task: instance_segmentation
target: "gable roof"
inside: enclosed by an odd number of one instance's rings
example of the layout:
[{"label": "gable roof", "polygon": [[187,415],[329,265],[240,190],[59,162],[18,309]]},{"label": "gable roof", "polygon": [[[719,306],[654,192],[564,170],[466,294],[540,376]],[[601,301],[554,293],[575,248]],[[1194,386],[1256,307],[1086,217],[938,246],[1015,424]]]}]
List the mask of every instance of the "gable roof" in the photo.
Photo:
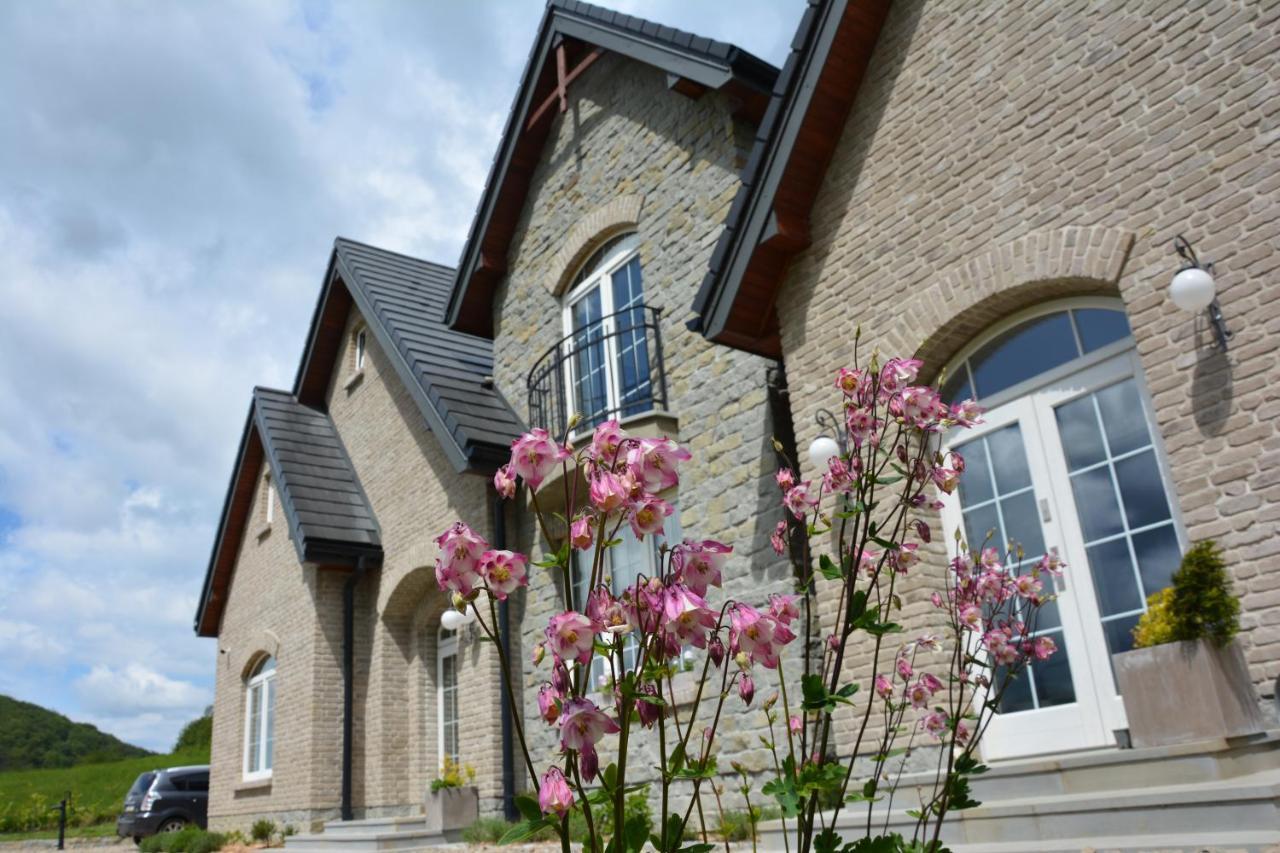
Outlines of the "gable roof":
[{"label": "gable roof", "polygon": [[373,564],[381,563],[382,550],[378,523],[331,418],[324,411],[302,404],[286,391],[255,388],[224,504],[195,620],[196,633],[204,637],[217,635],[237,555],[253,515],[257,476],[264,459],[268,464],[299,561],[331,565],[354,565],[361,559]]},{"label": "gable roof", "polygon": [[757,136],[740,186],[692,309],[700,317],[691,324],[710,339],[773,358],[781,357],[775,301],[791,258],[809,244],[809,214],[857,93],[888,10],[890,0],[809,0]]},{"label": "gable roof", "polygon": [[301,403],[323,407],[333,365],[341,344],[348,309],[353,303],[457,471],[491,472],[509,459],[511,442],[524,431],[523,423],[493,384],[493,342],[449,329],[442,319],[454,271],[450,268],[339,237],[335,242],[325,282],[293,392]]},{"label": "gable roof", "polygon": [[616,53],[666,71],[671,88],[694,95],[710,88],[726,92],[741,105],[740,113],[758,121],[778,71],[772,65],[733,45],[703,37],[574,0],[551,0],[543,17],[514,100],[459,263],[446,314],[450,327],[486,337],[492,335],[491,298],[497,284],[505,274],[507,250],[522,210],[530,182],[552,123],[549,111],[538,108],[558,91],[557,63],[562,58],[566,82],[592,62],[600,50]]}]

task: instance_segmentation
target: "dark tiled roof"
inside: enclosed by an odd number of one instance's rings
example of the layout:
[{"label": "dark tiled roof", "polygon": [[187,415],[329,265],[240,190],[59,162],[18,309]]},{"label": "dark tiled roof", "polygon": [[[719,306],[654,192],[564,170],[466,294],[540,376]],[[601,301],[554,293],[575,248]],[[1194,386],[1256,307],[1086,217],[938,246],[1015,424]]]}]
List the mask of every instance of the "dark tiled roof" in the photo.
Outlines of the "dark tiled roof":
[{"label": "dark tiled roof", "polygon": [[[663,70],[673,78],[683,78],[710,89],[727,89],[739,96],[749,92],[763,100],[771,90],[778,72],[773,65],[735,46],[576,0],[550,0],[534,41],[459,262],[456,279],[449,295],[447,314],[449,325],[488,335],[492,323],[486,314],[495,274],[481,262],[492,260],[505,265],[508,221],[494,228],[498,236],[490,240],[490,229],[501,216],[494,216],[497,209],[522,205],[531,163],[536,161],[547,130],[531,131],[525,123],[549,85],[543,73],[555,45],[564,38],[595,46]],[[505,191],[508,183],[521,187],[513,192]]]},{"label": "dark tiled roof", "polygon": [[304,561],[324,562],[329,557],[364,553],[381,554],[379,525],[330,415],[298,402],[287,392],[256,387],[254,391],[254,423],[261,438],[295,546]]},{"label": "dark tiled roof", "polygon": [[490,340],[454,331],[445,326],[443,314],[453,279],[453,269],[341,238],[334,245],[334,262],[339,275],[381,347],[387,355],[458,471],[474,468],[488,470],[507,460],[511,442],[524,431],[523,424],[500,392],[492,385],[493,347]]}]

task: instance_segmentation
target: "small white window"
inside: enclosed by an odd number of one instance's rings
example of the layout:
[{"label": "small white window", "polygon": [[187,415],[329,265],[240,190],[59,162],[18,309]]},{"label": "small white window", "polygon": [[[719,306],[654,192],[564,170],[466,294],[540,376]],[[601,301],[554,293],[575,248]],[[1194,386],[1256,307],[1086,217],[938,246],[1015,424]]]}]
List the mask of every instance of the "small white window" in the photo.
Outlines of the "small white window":
[{"label": "small white window", "polygon": [[367,348],[367,329],[361,329],[356,333],[354,342],[355,360],[355,371],[363,370],[365,364]]},{"label": "small white window", "polygon": [[275,683],[276,663],[273,657],[267,656],[257,664],[247,684],[244,765],[244,776],[246,780],[266,779],[272,776],[276,693]]},{"label": "small white window", "polygon": [[265,479],[265,509],[264,507],[265,523],[268,525],[272,524],[274,517],[274,507],[276,494],[274,484],[269,474]]},{"label": "small white window", "polygon": [[459,738],[458,688],[458,633],[441,627],[438,637],[437,702],[438,739],[441,769],[446,759],[455,765],[460,761]]}]

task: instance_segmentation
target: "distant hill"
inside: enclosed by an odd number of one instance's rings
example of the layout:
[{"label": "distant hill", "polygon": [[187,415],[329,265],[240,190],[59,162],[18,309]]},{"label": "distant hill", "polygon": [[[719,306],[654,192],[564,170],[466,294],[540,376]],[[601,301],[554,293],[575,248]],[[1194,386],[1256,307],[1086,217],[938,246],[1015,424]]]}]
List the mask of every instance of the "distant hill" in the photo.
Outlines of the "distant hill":
[{"label": "distant hill", "polygon": [[149,751],[124,742],[88,724],[74,722],[62,715],[37,705],[0,695],[0,771],[27,769],[68,767],[81,764],[108,762],[151,755]]}]

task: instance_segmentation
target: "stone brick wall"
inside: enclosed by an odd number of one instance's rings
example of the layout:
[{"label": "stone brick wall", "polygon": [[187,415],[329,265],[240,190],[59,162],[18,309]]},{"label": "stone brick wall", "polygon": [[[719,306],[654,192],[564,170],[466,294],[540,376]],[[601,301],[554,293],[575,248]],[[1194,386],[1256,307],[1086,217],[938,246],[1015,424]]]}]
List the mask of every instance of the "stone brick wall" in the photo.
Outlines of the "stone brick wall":
[{"label": "stone brick wall", "polygon": [[[1050,298],[1103,294],[1118,296],[1127,310],[1189,539],[1216,538],[1224,548],[1244,610],[1242,639],[1259,694],[1271,699],[1280,670],[1280,474],[1278,308],[1276,278],[1280,260],[1280,167],[1274,153],[1280,122],[1280,7],[1245,2],[1159,3],[962,4],[933,2],[894,4],[812,214],[812,246],[796,259],[781,290],[778,308],[799,446],[815,438],[815,409],[832,405],[831,375],[852,360],[852,326],[861,323],[866,351],[877,344],[888,354],[922,353],[934,374],[972,337],[1003,316]],[[1175,309],[1166,288],[1178,264],[1170,243],[1178,232],[1189,236],[1202,254],[1215,260],[1222,308],[1235,337],[1227,354],[1214,352],[1205,322]],[[907,613],[918,628],[927,608],[922,589],[907,590]]]},{"label": "stone brick wall", "polygon": [[[495,378],[507,397],[527,419],[526,379],[533,364],[564,335],[559,294],[584,259],[608,236],[628,230],[638,231],[646,303],[662,308],[661,326],[671,410],[678,420],[678,441],[695,453],[676,497],[685,536],[720,539],[736,548],[725,577],[725,593],[755,603],[791,587],[789,567],[773,555],[767,539],[780,514],[772,474],[773,415],[766,400],[766,360],[711,345],[685,327],[693,299],[738,183],[737,173],[752,130],[732,118],[727,100],[712,92],[695,101],[668,90],[662,72],[608,55],[569,88],[570,110],[555,119],[509,258],[509,273],[495,300]],[[535,692],[549,670],[531,668],[527,653],[558,605],[554,586],[536,579],[523,605],[525,707],[536,761],[542,769],[554,759],[555,732],[536,719]],[[756,738],[766,725],[759,707],[742,712],[735,696],[726,713],[723,767],[733,759],[762,770],[767,759]],[[650,773],[657,766],[656,745],[641,737],[629,750],[633,772]],[[522,548],[533,545],[532,520],[526,509],[519,525]],[[758,687],[762,698],[772,689],[767,680]]]},{"label": "stone brick wall", "polygon": [[[337,358],[328,395],[328,407],[379,521],[385,556],[382,568],[362,583],[356,646],[357,669],[354,804],[367,816],[417,811],[439,766],[436,689],[438,680],[436,646],[439,618],[448,603],[434,579],[435,537],[455,520],[464,519],[486,538],[492,534],[484,477],[457,474],[380,347],[370,334],[365,368],[355,379],[354,334],[363,322],[354,308],[347,322],[345,344]],[[501,752],[497,659],[492,649],[478,642],[464,642],[460,653],[459,687],[466,700],[460,704],[462,762],[475,766],[484,810],[500,810]],[[341,690],[332,695],[340,710]]]},{"label": "stone brick wall", "polygon": [[[335,574],[300,565],[277,497],[271,526],[265,525],[265,483],[268,469],[265,464],[259,474],[253,514],[239,552],[219,635],[215,692],[209,818],[212,829],[246,829],[260,816],[303,829],[336,811],[337,799],[328,795],[334,767],[338,766],[341,718],[340,668],[335,675],[325,655],[329,643],[340,643],[341,579]],[[272,777],[264,782],[243,781],[245,737],[245,683],[255,663],[266,653],[277,659],[275,740]],[[338,691],[337,713],[314,700],[332,689]]]}]

